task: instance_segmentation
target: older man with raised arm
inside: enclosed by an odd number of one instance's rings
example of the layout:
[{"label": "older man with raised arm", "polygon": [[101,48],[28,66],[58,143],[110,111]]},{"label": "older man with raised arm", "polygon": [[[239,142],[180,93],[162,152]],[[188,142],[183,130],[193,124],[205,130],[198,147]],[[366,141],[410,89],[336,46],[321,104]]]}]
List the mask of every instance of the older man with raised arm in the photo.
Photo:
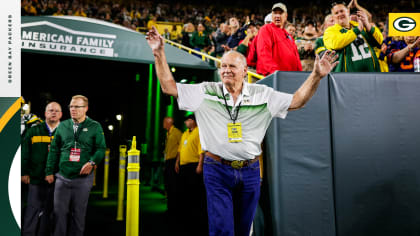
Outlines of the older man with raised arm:
[{"label": "older man with raised arm", "polygon": [[207,82],[191,85],[176,83],[169,69],[164,50],[164,40],[154,28],[148,32],[146,39],[153,52],[155,59],[156,70],[163,92],[177,98],[180,109],[195,112],[196,120],[200,130],[199,134],[202,148],[205,152],[203,174],[207,197],[209,230],[209,235],[248,236],[250,228],[255,212],[260,193],[260,182],[259,161],[257,157],[261,154],[261,143],[267,129],[273,117],[285,118],[289,110],[295,110],[303,107],[315,92],[322,78],[329,73],[336,64],[335,52],[327,52],[321,59],[317,57],[313,71],[300,88],[293,94],[282,93],[263,85],[249,84],[243,81],[247,74],[246,60],[242,54],[232,51],[225,53],[221,60],[220,75],[222,82]]}]

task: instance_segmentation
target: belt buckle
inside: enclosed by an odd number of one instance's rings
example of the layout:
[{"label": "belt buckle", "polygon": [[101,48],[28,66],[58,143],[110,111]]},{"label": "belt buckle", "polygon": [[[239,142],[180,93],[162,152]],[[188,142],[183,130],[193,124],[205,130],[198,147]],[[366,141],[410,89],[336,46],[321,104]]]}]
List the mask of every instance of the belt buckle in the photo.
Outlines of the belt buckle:
[{"label": "belt buckle", "polygon": [[236,169],[241,169],[243,167],[244,163],[244,162],[236,160],[231,162],[231,167],[235,168]]}]

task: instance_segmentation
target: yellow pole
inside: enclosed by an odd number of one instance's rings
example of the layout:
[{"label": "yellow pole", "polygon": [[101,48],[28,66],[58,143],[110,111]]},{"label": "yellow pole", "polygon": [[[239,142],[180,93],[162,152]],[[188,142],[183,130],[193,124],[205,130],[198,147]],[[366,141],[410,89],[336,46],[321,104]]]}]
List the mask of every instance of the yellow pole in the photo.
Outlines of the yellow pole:
[{"label": "yellow pole", "polygon": [[139,178],[140,174],[139,175],[140,167],[140,151],[136,150],[136,136],[134,136],[132,142],[131,148],[128,152],[128,156],[127,161],[128,159],[127,172],[127,193],[126,226],[126,236],[138,236],[139,234],[139,188],[140,182]]},{"label": "yellow pole", "polygon": [[252,83],[252,75],[248,73],[248,83]]},{"label": "yellow pole", "polygon": [[118,195],[118,200],[117,217],[117,221],[123,221],[123,203],[124,199],[125,183],[124,185],[125,179],[126,157],[127,145],[120,145],[119,150],[120,150],[119,165],[119,176]]},{"label": "yellow pole", "polygon": [[111,149],[107,148],[105,153],[104,168],[104,179],[103,194],[103,198],[108,198],[108,186],[109,168],[109,160],[110,150]]}]

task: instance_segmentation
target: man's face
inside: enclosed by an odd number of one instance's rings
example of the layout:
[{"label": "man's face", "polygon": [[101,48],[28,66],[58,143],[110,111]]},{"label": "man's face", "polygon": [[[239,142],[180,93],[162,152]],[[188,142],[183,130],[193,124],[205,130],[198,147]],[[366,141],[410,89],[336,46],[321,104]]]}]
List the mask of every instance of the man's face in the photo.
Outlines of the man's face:
[{"label": "man's face", "polygon": [[286,30],[293,38],[296,32],[296,28],[292,25],[289,25]]},{"label": "man's face", "polygon": [[417,37],[415,36],[404,36],[404,40],[407,44],[411,44],[414,43]]},{"label": "man's face", "polygon": [[171,119],[167,118],[166,117],[163,121],[163,127],[164,129],[169,130],[172,125],[172,123],[173,123]]},{"label": "man's face", "polygon": [[336,23],[343,27],[347,27],[349,24],[349,19],[350,21],[348,9],[342,4],[338,4],[333,7],[331,11],[332,11],[333,18],[335,22]]},{"label": "man's face", "polygon": [[203,32],[204,30],[204,26],[201,24],[199,24],[197,28],[197,29],[199,32]]},{"label": "man's face", "polygon": [[305,27],[304,32],[304,36],[308,38],[316,37],[317,35],[316,28],[313,26],[315,25],[309,24]]},{"label": "man's face", "polygon": [[87,112],[88,108],[84,102],[81,98],[75,98],[77,99],[72,99],[70,103],[70,114],[72,119],[79,120],[85,117]]},{"label": "man's face", "polygon": [[283,28],[285,23],[286,23],[287,19],[287,13],[280,9],[274,9],[272,12],[272,22],[278,27]]},{"label": "man's face", "polygon": [[240,56],[234,53],[230,53],[223,56],[221,60],[220,76],[222,81],[225,85],[233,85],[239,82],[242,82],[247,72],[247,68],[245,66],[241,61],[241,60]]},{"label": "man's face", "polygon": [[229,26],[233,28],[237,28],[239,27],[239,23],[237,19],[234,17],[233,17],[229,19]]},{"label": "man's face", "polygon": [[250,25],[247,30],[247,33],[250,34],[254,34],[258,33],[258,30],[256,26],[252,25]]},{"label": "man's face", "polygon": [[48,123],[53,122],[53,123],[57,122],[61,119],[62,115],[62,111],[60,105],[57,103],[53,102],[49,104],[48,104],[45,111],[45,118],[47,122]]},{"label": "man's face", "polygon": [[188,119],[184,121],[185,124],[188,129],[190,129],[194,127],[195,121],[191,119]]}]

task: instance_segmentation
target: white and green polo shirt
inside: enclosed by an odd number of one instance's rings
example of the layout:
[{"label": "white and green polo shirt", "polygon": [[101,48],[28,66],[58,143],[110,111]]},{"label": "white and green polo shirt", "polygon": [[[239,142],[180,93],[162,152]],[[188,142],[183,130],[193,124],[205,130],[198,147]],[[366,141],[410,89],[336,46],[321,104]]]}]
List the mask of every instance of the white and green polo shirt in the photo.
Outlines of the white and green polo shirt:
[{"label": "white and green polo shirt", "polygon": [[[204,82],[200,84],[183,84],[177,83],[178,97],[178,105],[180,109],[194,112],[196,117],[202,149],[213,153],[227,160],[245,160],[252,159],[261,154],[261,143],[267,129],[273,117],[285,118],[294,95],[276,91],[272,88],[265,85],[251,84],[244,82],[242,92],[234,105],[232,97],[221,82]],[[228,139],[228,123],[232,123],[231,117],[235,117],[238,105],[239,111],[236,122],[242,124],[242,142],[229,143]],[[233,115],[229,115],[225,103],[224,95],[227,104]]]}]

